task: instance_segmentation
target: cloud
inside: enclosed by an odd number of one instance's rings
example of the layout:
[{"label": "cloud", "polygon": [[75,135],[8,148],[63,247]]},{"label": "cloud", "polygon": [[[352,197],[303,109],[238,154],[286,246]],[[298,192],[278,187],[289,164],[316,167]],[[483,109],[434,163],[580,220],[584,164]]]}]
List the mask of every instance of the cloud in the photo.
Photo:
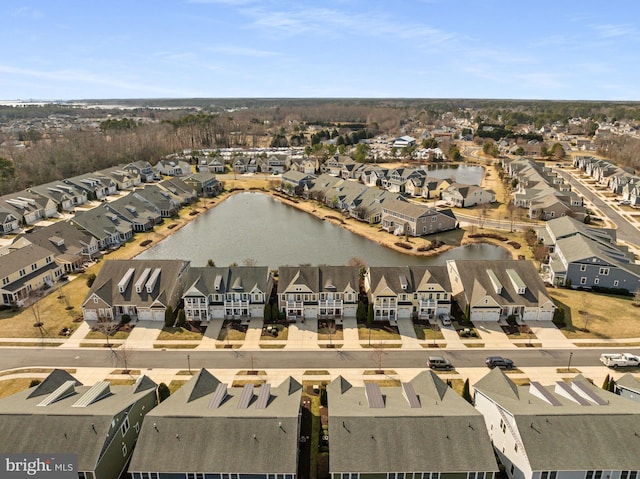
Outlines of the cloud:
[{"label": "cloud", "polygon": [[276,52],[270,51],[250,48],[237,46],[220,46],[216,47],[212,47],[207,49],[209,51],[230,55],[250,57],[272,57],[280,54]]},{"label": "cloud", "polygon": [[613,38],[627,36],[633,36],[637,35],[637,30],[633,27],[629,25],[601,24],[591,24],[590,27],[594,29],[598,32],[600,38]]},{"label": "cloud", "polygon": [[11,13],[11,16],[19,18],[30,18],[34,20],[38,20],[44,17],[43,11],[33,8],[24,6],[17,9]]}]

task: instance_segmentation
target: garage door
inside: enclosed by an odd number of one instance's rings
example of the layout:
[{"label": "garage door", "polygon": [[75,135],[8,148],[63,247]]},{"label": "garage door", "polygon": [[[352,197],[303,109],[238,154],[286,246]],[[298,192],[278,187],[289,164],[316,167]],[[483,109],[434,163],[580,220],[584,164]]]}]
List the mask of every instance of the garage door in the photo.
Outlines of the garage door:
[{"label": "garage door", "polygon": [[471,312],[471,321],[499,321],[499,311],[485,310],[475,310]]},{"label": "garage door", "polygon": [[153,320],[158,321],[164,321],[164,318],[165,314],[164,310],[153,310]]},{"label": "garage door", "polygon": [[152,314],[150,310],[138,310],[139,316],[139,320],[151,320],[152,318]]},{"label": "garage door", "polygon": [[95,310],[88,310],[83,312],[84,319],[88,321],[92,321],[91,320],[95,321],[98,319],[97,316],[97,311]]},{"label": "garage door", "polygon": [[540,320],[549,321],[553,320],[553,311],[541,311],[538,319]]}]

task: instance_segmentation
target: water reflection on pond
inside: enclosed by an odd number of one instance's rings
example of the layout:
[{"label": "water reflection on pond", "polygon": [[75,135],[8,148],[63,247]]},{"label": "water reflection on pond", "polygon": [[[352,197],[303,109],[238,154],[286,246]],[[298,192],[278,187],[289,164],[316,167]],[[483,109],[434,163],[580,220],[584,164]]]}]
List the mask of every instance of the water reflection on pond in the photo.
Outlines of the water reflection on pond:
[{"label": "water reflection on pond", "polygon": [[235,262],[241,265],[245,259],[252,258],[257,265],[265,265],[275,268],[282,265],[315,264],[342,265],[355,256],[363,258],[371,266],[401,266],[411,264],[442,264],[449,259],[508,259],[512,256],[502,247],[486,244],[478,244],[459,247],[434,257],[417,257],[397,252],[350,232],[345,229],[288,206],[263,193],[240,193],[231,197],[139,256],[148,259],[182,259],[191,260],[193,266],[204,266],[210,258],[219,266],[225,266]]}]

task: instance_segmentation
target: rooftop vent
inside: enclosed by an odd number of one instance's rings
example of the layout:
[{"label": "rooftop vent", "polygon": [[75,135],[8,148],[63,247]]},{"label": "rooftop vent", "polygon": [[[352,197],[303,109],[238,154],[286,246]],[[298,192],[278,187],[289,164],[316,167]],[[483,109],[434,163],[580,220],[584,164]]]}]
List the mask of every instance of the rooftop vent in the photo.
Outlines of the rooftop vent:
[{"label": "rooftop vent", "polygon": [[120,293],[124,293],[128,285],[132,278],[135,271],[135,267],[134,269],[133,267],[128,269],[118,284],[118,289]]}]

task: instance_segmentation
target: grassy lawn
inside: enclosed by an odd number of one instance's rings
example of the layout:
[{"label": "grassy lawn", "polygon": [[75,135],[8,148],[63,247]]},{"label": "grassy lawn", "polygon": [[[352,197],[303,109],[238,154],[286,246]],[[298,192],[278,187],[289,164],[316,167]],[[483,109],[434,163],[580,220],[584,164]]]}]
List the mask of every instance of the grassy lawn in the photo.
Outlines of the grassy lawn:
[{"label": "grassy lawn", "polygon": [[153,345],[154,350],[155,349],[194,349],[199,346],[197,345],[199,344],[185,344],[181,343],[173,344],[157,344],[157,343]]},{"label": "grassy lawn", "polygon": [[[635,338],[640,337],[640,323],[637,319],[640,311],[632,305],[632,298],[566,289],[551,289],[549,291],[557,306],[564,310],[566,326],[560,330],[570,339],[588,339]],[[581,328],[587,328],[588,332],[582,331]]]},{"label": "grassy lawn", "polygon": [[418,340],[432,340],[445,339],[441,331],[434,329],[429,326],[426,326],[418,324],[414,324],[414,329],[416,336]]},{"label": "grassy lawn", "polygon": [[[110,341],[111,339],[122,340],[126,340],[129,336],[130,332],[124,331],[112,331],[109,335]],[[98,331],[90,331],[85,337],[84,339],[96,339],[105,340],[106,336],[104,332]]]},{"label": "grassy lawn", "polygon": [[319,340],[339,340],[339,341],[344,339],[343,329],[339,328],[331,333],[325,328],[323,328],[318,331],[317,338]]},{"label": "grassy lawn", "polygon": [[260,349],[284,349],[285,345],[283,344],[261,344],[259,345]]},{"label": "grassy lawn", "polygon": [[[80,306],[88,291],[86,284],[86,274],[81,274],[74,280],[61,287],[59,291],[56,287],[48,290],[49,294],[36,303],[33,307],[28,306],[15,312],[10,310],[0,311],[0,337],[9,338],[40,338],[41,334],[39,329],[33,326],[38,320],[43,323],[43,330],[46,337],[57,338],[61,329],[66,327],[75,330],[78,325],[73,320],[81,316]],[[74,309],[66,309],[68,303]]]},{"label": "grassy lawn", "polygon": [[179,388],[187,382],[187,380],[173,380],[167,385],[171,393],[172,394],[176,392]]},{"label": "grassy lawn", "polygon": [[360,340],[368,340],[369,338],[373,341],[384,340],[400,340],[401,338],[395,329],[387,329],[383,326],[379,326],[373,325],[370,329],[364,324],[358,324],[358,331]]},{"label": "grassy lawn", "polygon": [[29,388],[29,386],[32,380],[31,378],[14,378],[16,379],[11,379],[0,381],[0,399],[4,398]]},{"label": "grassy lawn", "polygon": [[400,387],[402,383],[400,380],[394,379],[386,379],[382,380],[366,380],[363,382],[368,383],[376,383],[381,387]]},{"label": "grassy lawn", "polygon": [[201,340],[203,336],[200,332],[193,332],[181,327],[163,327],[162,330],[156,339],[159,340]]},{"label": "grassy lawn", "polygon": [[136,379],[108,379],[111,385],[116,386],[124,386],[133,385],[136,381]]},{"label": "grassy lawn", "polygon": [[217,338],[219,341],[234,340],[244,340],[247,332],[243,329],[236,329],[233,327],[228,328],[226,327],[222,327]]},{"label": "grassy lawn", "polygon": [[402,343],[385,343],[381,345],[377,344],[361,344],[362,349],[363,348],[370,349],[381,349],[400,348],[402,347]]},{"label": "grassy lawn", "polygon": [[330,375],[330,372],[327,370],[307,370],[303,373],[303,377],[305,375]]}]

